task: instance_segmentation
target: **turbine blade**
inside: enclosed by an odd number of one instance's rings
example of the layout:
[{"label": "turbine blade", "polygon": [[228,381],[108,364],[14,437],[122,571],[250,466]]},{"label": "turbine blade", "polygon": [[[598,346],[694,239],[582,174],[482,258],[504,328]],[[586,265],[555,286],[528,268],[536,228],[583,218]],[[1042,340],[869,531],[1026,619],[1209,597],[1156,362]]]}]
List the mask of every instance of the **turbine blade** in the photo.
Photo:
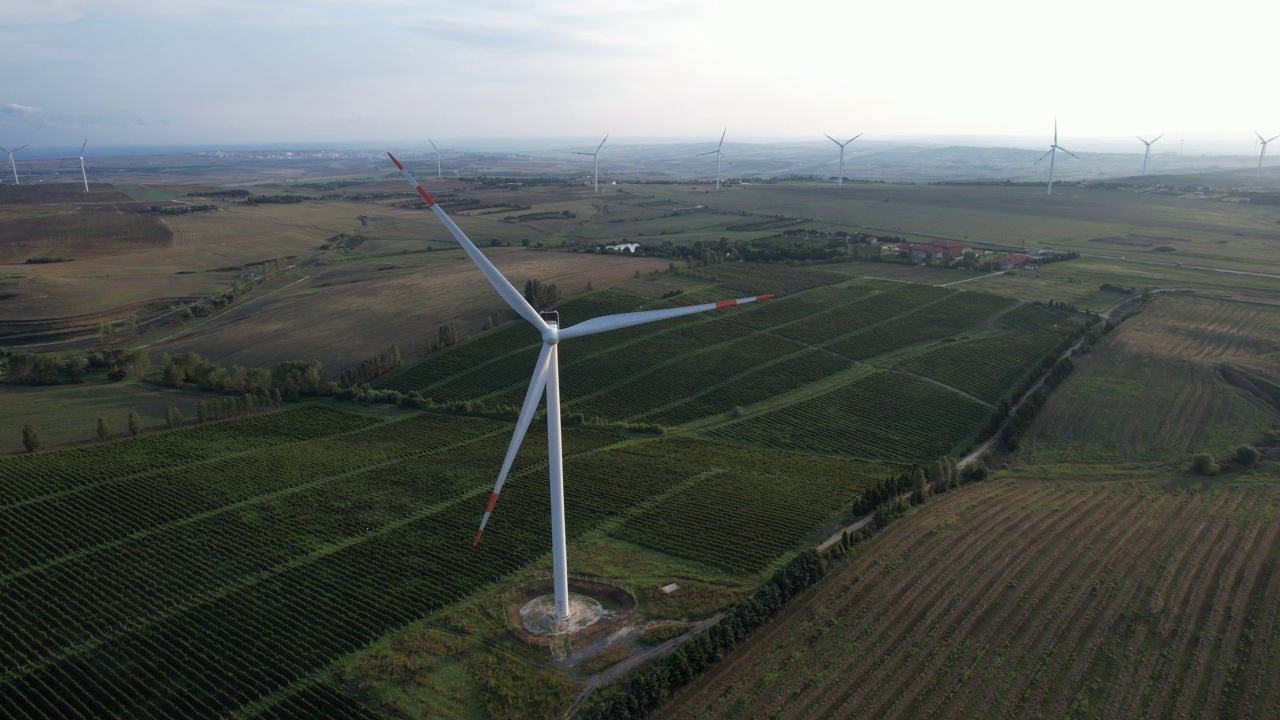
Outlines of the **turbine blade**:
[{"label": "turbine blade", "polygon": [[843,145],[836,140],[831,136],[828,134],[826,134],[824,132],[824,136],[831,140],[831,141],[839,146],[843,147]]},{"label": "turbine blade", "polygon": [[1134,136],[1138,139],[1143,143],[1148,146],[1151,144],[1140,136]]},{"label": "turbine blade", "polygon": [[576,154],[588,156],[595,156],[595,153],[591,153],[576,151],[572,151],[571,154]]},{"label": "turbine blade", "polygon": [[1057,149],[1079,160],[1080,158],[1076,155],[1068,150],[1064,148],[1058,147]]},{"label": "turbine blade", "polygon": [[434,145],[434,143],[430,137],[427,138],[429,142],[433,148],[434,151],[435,149],[438,153],[439,152],[438,148]]},{"label": "turbine blade", "polygon": [[1261,134],[1256,131],[1255,130],[1255,134],[1259,139],[1261,141],[1266,142],[1264,139],[1261,135]]},{"label": "turbine blade", "polygon": [[550,355],[552,346],[544,343],[539,356],[519,415],[514,433],[493,491],[490,497],[477,532],[473,541],[473,546],[477,544],[492,512],[536,410],[543,396],[550,369]]},{"label": "turbine blade", "polygon": [[724,161],[725,162],[732,167],[733,163],[722,153],[720,153],[721,157]]},{"label": "turbine blade", "polygon": [[717,147],[717,151],[718,150],[722,147],[724,141],[725,135],[727,132],[727,126],[722,132],[722,136],[719,143]]},{"label": "turbine blade", "polygon": [[1163,137],[1164,136],[1163,132],[1162,134],[1158,136],[1153,140],[1152,139],[1151,144],[1153,144]]},{"label": "turbine blade", "polygon": [[81,159],[83,158],[83,154],[84,150],[87,145],[87,138],[82,145],[81,152],[80,150],[80,155]]},{"label": "turbine blade", "polygon": [[596,153],[598,154],[599,150],[603,147],[608,138],[607,134],[604,139],[602,141],[597,148]]},{"label": "turbine blade", "polygon": [[1265,141],[1264,140],[1264,144],[1268,144],[1273,141],[1280,137],[1280,135],[1278,135],[1270,138]]},{"label": "turbine blade", "polygon": [[20,150],[24,149],[30,145],[25,145],[14,149],[12,152],[16,152]]},{"label": "turbine blade", "polygon": [[1052,146],[1050,150],[1040,157],[1033,165],[1034,166],[1053,153],[1054,149]]},{"label": "turbine blade", "polygon": [[720,151],[716,150],[697,154],[697,156],[713,155],[718,153]]},{"label": "turbine blade", "polygon": [[617,329],[739,305],[772,298],[772,294],[683,307],[610,315],[590,319],[559,331],[559,336],[562,340]]},{"label": "turbine blade", "polygon": [[845,143],[846,145],[861,137],[863,133],[859,133],[859,134],[851,138]]},{"label": "turbine blade", "polygon": [[490,283],[510,307],[532,324],[541,332],[549,329],[548,325],[522,295],[478,249],[407,170],[392,154],[387,153],[409,183],[428,205],[439,220],[460,245]]}]

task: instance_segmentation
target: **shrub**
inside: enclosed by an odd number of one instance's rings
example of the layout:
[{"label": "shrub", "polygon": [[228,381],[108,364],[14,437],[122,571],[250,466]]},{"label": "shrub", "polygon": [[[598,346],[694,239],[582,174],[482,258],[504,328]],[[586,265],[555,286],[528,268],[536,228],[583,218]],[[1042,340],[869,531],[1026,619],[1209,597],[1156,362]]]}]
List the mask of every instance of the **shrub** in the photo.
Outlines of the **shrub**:
[{"label": "shrub", "polygon": [[1235,459],[1242,465],[1248,467],[1254,465],[1260,457],[1260,453],[1254,446],[1247,444],[1242,444],[1235,449]]},{"label": "shrub", "polygon": [[1216,475],[1219,471],[1219,467],[1210,453],[1200,453],[1193,456],[1191,466],[1191,471],[1196,474],[1208,476]]}]

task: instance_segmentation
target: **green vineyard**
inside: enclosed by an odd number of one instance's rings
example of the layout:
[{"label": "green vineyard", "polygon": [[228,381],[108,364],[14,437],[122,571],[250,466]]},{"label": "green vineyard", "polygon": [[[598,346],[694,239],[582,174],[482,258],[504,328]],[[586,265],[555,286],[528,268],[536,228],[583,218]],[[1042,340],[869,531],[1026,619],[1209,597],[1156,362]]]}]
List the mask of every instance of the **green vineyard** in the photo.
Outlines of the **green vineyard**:
[{"label": "green vineyard", "polygon": [[[547,561],[547,435],[538,422],[531,429],[481,544],[470,544],[512,432],[511,422],[434,412],[384,409],[369,415],[328,400],[267,414],[51,452],[0,458],[0,718],[206,717],[238,714],[270,717],[377,716],[317,677],[341,659],[393,631]],[[571,540],[613,537],[626,544],[714,567],[750,584],[800,548],[869,486],[909,465],[967,449],[1002,400],[1045,358],[1057,353],[1081,323],[1073,316],[984,294],[902,283],[850,280],[818,270],[737,264],[698,269],[693,280],[718,281],[658,300],[619,290],[590,292],[560,307],[565,325],[603,314],[696,303],[768,290],[790,293],[776,300],[564,342],[561,369],[566,411],[594,418],[662,424],[668,434],[642,437],[592,424],[564,429],[566,511]],[[538,336],[522,322],[510,322],[404,369],[381,386],[433,398],[519,404],[537,352]]]}]

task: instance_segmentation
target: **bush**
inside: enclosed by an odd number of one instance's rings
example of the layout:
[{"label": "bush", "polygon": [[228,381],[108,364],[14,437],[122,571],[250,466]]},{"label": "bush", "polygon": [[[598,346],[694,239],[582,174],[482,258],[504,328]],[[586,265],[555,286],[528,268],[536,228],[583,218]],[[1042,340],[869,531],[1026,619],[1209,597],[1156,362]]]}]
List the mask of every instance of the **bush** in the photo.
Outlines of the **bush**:
[{"label": "bush", "polygon": [[1193,456],[1191,466],[1191,472],[1201,475],[1209,476],[1216,475],[1219,471],[1219,467],[1210,453],[1200,453]]},{"label": "bush", "polygon": [[1252,466],[1256,463],[1260,456],[1260,452],[1253,446],[1248,444],[1242,444],[1235,449],[1235,459],[1242,465],[1248,467]]}]

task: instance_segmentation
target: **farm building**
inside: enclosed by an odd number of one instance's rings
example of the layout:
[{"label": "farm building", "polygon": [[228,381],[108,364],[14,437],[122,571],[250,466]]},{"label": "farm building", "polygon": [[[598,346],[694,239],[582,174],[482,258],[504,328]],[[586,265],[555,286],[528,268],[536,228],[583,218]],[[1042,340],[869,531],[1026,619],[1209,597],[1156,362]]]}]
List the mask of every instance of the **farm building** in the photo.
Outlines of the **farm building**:
[{"label": "farm building", "polygon": [[898,251],[904,253],[909,251],[912,259],[917,260],[923,260],[927,259],[940,260],[948,256],[953,259],[962,257],[965,253],[972,250],[972,246],[959,242],[940,240],[932,240],[928,244],[902,243],[898,244]]},{"label": "farm building", "polygon": [[1023,254],[1010,254],[1012,255],[1003,256],[992,259],[992,267],[997,270],[1007,270],[1016,269],[1033,270],[1037,268],[1039,264],[1038,260],[1031,256]]}]

